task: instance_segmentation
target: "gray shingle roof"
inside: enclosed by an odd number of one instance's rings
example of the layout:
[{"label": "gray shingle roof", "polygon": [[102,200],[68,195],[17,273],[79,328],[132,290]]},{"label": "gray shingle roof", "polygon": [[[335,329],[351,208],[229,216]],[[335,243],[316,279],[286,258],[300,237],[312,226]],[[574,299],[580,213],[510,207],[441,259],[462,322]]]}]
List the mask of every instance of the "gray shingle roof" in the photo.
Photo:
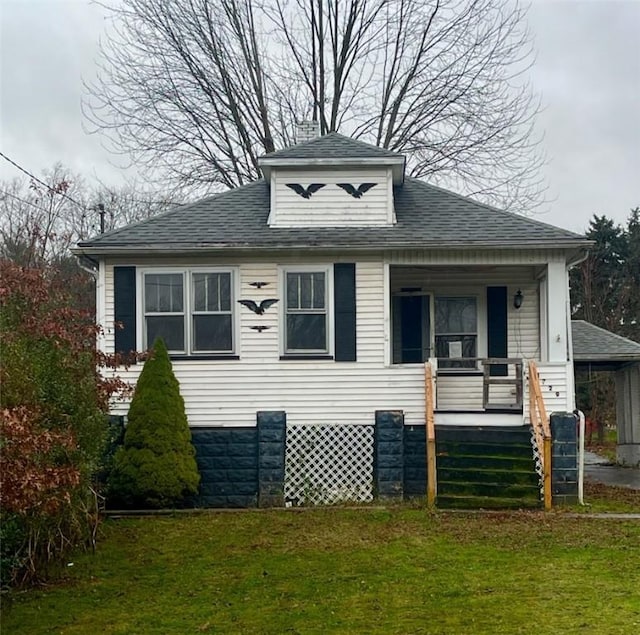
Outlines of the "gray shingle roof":
[{"label": "gray shingle roof", "polygon": [[524,247],[528,245],[545,246],[582,246],[590,244],[583,236],[522,216],[499,210],[415,179],[407,179],[403,186],[395,188],[395,207],[397,224],[386,227],[273,228],[267,226],[270,200],[269,185],[262,180],[177,208],[157,217],[95,237],[79,244],[79,248],[91,248],[92,253],[118,250],[201,250],[227,248],[324,248],[328,249],[431,248],[466,246]]},{"label": "gray shingle roof", "polygon": [[574,356],[574,361],[640,361],[640,344],[583,320],[572,320],[572,336]]},{"label": "gray shingle roof", "polygon": [[359,140],[344,136],[336,132],[332,132],[325,135],[300,144],[264,155],[261,159],[312,159],[379,158],[383,157],[404,159],[403,155],[386,149],[363,142]]}]

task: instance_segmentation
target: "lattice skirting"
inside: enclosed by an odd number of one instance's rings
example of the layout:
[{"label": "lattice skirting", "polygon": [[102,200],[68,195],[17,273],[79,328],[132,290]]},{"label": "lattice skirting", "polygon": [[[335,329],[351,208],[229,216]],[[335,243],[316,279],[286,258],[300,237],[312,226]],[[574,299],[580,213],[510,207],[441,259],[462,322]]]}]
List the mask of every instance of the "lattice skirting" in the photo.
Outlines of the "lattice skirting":
[{"label": "lattice skirting", "polygon": [[374,426],[350,425],[288,425],[286,437],[285,501],[294,505],[321,505],[348,501],[365,502],[373,500]]},{"label": "lattice skirting", "polygon": [[533,428],[534,427],[530,427],[531,440],[535,470],[538,476],[541,496],[545,495],[544,494],[544,483],[542,461],[542,449],[538,448],[538,446]]}]

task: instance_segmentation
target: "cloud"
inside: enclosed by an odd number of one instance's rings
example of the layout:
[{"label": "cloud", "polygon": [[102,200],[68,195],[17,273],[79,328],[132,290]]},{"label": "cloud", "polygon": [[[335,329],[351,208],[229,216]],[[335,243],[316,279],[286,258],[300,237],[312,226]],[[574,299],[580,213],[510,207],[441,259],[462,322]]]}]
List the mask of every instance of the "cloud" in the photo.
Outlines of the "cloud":
[{"label": "cloud", "polygon": [[[1,47],[0,123],[2,130],[2,150],[37,175],[58,161],[87,176],[96,175],[108,181],[123,180],[122,172],[111,164],[119,159],[107,154],[98,135],[87,135],[83,127],[81,104],[83,93],[83,79],[89,80],[95,75],[95,61],[98,51],[98,39],[104,28],[105,10],[93,3],[82,1],[48,1],[41,2],[19,1],[6,2],[3,8],[0,37]],[[10,178],[16,175],[15,169],[5,163],[0,166],[0,178]]]},{"label": "cloud", "polygon": [[637,186],[640,169],[640,59],[637,48],[637,33],[640,26],[640,3],[607,1],[599,2],[536,2],[530,10],[530,24],[535,34],[538,56],[532,77],[546,107],[538,122],[545,135],[545,145],[551,160],[547,173],[552,193],[556,198],[552,206],[554,222],[578,231],[584,230],[593,213],[604,214],[621,222],[625,221],[631,208],[640,205],[640,191]]}]

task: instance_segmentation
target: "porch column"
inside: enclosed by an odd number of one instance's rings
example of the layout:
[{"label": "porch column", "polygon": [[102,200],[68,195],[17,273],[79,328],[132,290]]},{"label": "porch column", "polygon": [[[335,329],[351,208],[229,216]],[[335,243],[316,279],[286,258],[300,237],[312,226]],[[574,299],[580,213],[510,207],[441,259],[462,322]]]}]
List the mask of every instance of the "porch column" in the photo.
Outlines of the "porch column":
[{"label": "porch column", "polygon": [[636,363],[620,370],[616,371],[616,413],[618,437],[617,448],[617,461],[622,464],[634,466],[640,466],[640,364]]},{"label": "porch column", "polygon": [[282,411],[257,411],[258,470],[258,507],[284,507],[285,452],[286,440],[286,413]]},{"label": "porch column", "polygon": [[547,280],[546,284],[547,296],[546,306],[547,312],[547,325],[546,334],[547,342],[541,342],[547,348],[547,361],[552,362],[566,362],[568,349],[567,342],[567,323],[568,297],[567,274],[565,262],[552,262],[547,264]]},{"label": "porch column", "polygon": [[403,500],[403,472],[404,468],[403,449],[404,416],[402,411],[375,411],[375,437],[374,481],[376,494],[379,499],[388,501]]},{"label": "porch column", "polygon": [[577,443],[576,428],[576,418],[573,414],[560,412],[550,414],[550,423],[552,439],[552,457],[551,461],[552,473],[551,477],[552,483],[552,499],[554,505],[576,503],[578,499]]}]

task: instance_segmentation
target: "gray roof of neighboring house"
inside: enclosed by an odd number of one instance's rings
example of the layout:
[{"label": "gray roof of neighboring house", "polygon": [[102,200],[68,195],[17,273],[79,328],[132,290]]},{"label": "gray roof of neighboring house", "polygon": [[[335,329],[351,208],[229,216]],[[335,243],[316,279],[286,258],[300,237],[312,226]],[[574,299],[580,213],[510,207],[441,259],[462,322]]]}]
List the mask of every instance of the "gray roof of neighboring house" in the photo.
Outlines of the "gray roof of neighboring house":
[{"label": "gray roof of neighboring house", "polygon": [[640,361],[640,344],[583,320],[572,320],[573,357],[575,362],[626,361]]},{"label": "gray roof of neighboring house", "polygon": [[582,247],[591,244],[584,236],[525,217],[491,207],[415,179],[407,179],[403,185],[395,188],[395,210],[397,222],[394,226],[365,227],[276,228],[267,226],[270,202],[269,184],[262,180],[180,207],[142,222],[106,233],[80,243],[78,251],[88,253],[127,251],[245,249],[250,248],[273,249],[279,248],[370,249],[468,247],[478,246],[491,247]]},{"label": "gray roof of neighboring house", "polygon": [[402,154],[348,137],[342,135],[336,132],[332,132],[315,139],[264,155],[261,159],[298,159],[369,158],[392,158],[405,159]]}]

